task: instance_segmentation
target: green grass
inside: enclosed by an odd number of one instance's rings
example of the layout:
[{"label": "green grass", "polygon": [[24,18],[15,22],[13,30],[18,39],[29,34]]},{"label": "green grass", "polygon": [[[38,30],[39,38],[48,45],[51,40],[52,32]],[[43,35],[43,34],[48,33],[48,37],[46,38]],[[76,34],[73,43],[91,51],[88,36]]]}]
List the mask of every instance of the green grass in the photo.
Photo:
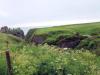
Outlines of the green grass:
[{"label": "green grass", "polygon": [[93,31],[97,29],[100,30],[100,23],[99,22],[97,23],[91,23],[77,24],[70,25],[58,26],[45,28],[41,28],[37,29],[36,34],[43,34],[53,31],[64,31],[65,33],[69,33],[80,32],[82,34],[91,34],[91,32],[95,32]]},{"label": "green grass", "polygon": [[0,75],[6,75],[7,74],[7,70],[6,63],[5,56],[0,54]]},{"label": "green grass", "polygon": [[82,35],[89,35],[93,33],[100,33],[100,22],[95,22],[97,23],[88,23],[80,24],[66,25],[58,26],[43,28],[37,28],[34,33],[34,28],[33,30],[31,29],[28,33],[26,37],[28,37],[27,40],[31,40],[33,38],[31,37],[35,35],[33,34],[38,35],[43,35],[47,38],[46,41],[47,43],[47,41],[51,41],[55,40],[60,36],[66,36],[73,35],[78,32]]},{"label": "green grass", "polygon": [[0,42],[4,42],[7,41],[13,43],[17,43],[25,40],[21,40],[23,39],[17,37],[10,34],[0,33]]},{"label": "green grass", "polygon": [[[25,41],[15,36],[8,34],[0,33],[0,71],[0,75],[7,75],[7,70],[6,63],[5,54],[4,52],[7,48],[7,44],[6,43],[8,40],[9,44],[8,45],[11,50],[12,46],[13,48],[17,46],[16,45],[18,46],[19,45]],[[1,54],[2,51],[4,53]]]},{"label": "green grass", "polygon": [[[9,34],[0,33],[0,51],[6,50],[6,41],[9,41],[9,47],[11,54],[11,58],[13,69],[13,71],[14,75],[99,75],[100,73],[100,56],[98,56],[94,53],[90,52],[89,51],[84,49],[85,50],[74,50],[70,49],[66,50],[61,49],[54,46],[49,46],[45,44],[43,45],[38,45],[38,46],[26,44],[27,43],[22,43],[25,41],[17,37],[13,36]],[[67,35],[72,34],[76,32],[80,32],[81,34],[88,35],[92,33],[93,32],[99,32],[100,30],[100,23],[89,23],[85,24],[78,24],[72,25],[58,26],[54,27],[42,28],[37,29],[35,34],[38,35],[47,34],[51,34],[47,36],[49,38],[46,40],[53,40],[57,38],[58,36],[63,35]],[[0,75],[6,75],[7,70],[6,65],[5,58],[4,54],[0,54]],[[99,38],[95,40],[98,42],[100,41],[100,39]]]},{"label": "green grass", "polygon": [[2,48],[3,49],[7,48],[7,42],[6,44],[7,40],[9,42],[9,46],[12,45],[13,45],[24,42],[24,40],[15,36],[9,34],[1,33],[0,34],[0,52]]},{"label": "green grass", "polygon": [[[96,56],[95,54],[90,52],[86,50],[83,51],[79,50],[65,50],[58,48],[57,48],[53,46],[52,47],[45,44],[46,45],[33,46],[35,45],[23,45],[19,48],[16,44],[16,48],[14,47],[12,48],[10,52],[11,52],[11,58],[12,62],[13,70],[14,75],[99,75],[100,73],[100,56]],[[6,75],[6,65],[5,58],[3,55],[0,61],[0,75]]]},{"label": "green grass", "polygon": [[86,50],[84,52],[80,50],[74,50],[76,51],[70,50],[65,51],[62,49],[58,49],[60,48],[53,47],[46,45],[39,45],[38,47],[33,45],[34,46],[27,45],[25,46],[24,46],[20,49],[18,50],[20,51],[15,51],[15,54],[12,60],[13,61],[14,75],[99,75],[100,73],[100,57]]},{"label": "green grass", "polygon": [[[46,45],[33,46],[35,45],[22,45],[20,48],[16,46],[16,48],[14,47],[12,48],[10,52],[11,52],[11,58],[12,62],[13,70],[14,75],[99,75],[100,73],[100,56],[96,56],[95,54],[90,52],[86,50],[83,51],[79,50],[65,50],[58,48],[57,48],[53,46],[52,47],[45,44]],[[6,65],[5,58],[3,55],[2,58],[0,61],[0,75],[6,75]]]}]

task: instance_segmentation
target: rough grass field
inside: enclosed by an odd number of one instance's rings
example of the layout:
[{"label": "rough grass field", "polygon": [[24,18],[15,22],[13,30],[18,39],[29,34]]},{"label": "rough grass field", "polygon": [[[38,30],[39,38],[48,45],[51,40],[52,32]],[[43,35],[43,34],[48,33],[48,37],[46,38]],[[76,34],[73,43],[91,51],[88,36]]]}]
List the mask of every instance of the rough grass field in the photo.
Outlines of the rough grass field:
[{"label": "rough grass field", "polygon": [[95,22],[97,23],[91,23],[77,24],[69,25],[59,26],[49,27],[43,28],[31,29],[26,36],[26,39],[31,40],[34,35],[38,35],[48,38],[45,40],[49,41],[47,40],[52,41],[56,39],[60,36],[63,36],[66,35],[64,36],[68,35],[72,35],[78,32],[79,33],[82,35],[90,35],[94,33],[100,33],[100,22]]},{"label": "rough grass field", "polygon": [[0,33],[0,51],[6,49],[7,45],[6,41],[7,42],[8,40],[9,46],[12,45],[10,46],[14,45],[13,46],[17,44],[17,45],[24,42],[24,40],[15,36],[14,36],[10,34]]},{"label": "rough grass field", "polygon": [[5,52],[3,51],[5,51],[9,48],[7,48],[7,43],[6,43],[8,40],[10,49],[14,48],[24,42],[25,41],[15,36],[8,34],[0,33],[0,75],[7,75],[7,69],[5,56]]},{"label": "rough grass field", "polygon": [[[58,48],[57,48],[53,46],[52,47],[45,44],[46,45],[33,46],[35,45],[20,45],[19,47],[17,46],[11,49],[11,56],[13,68],[13,71],[14,75],[99,75],[100,73],[100,56],[96,56],[95,54],[90,52],[86,50],[83,51],[79,50],[65,50]],[[6,66],[4,61],[5,61],[4,57],[2,60],[0,60],[1,63],[0,64],[1,65],[0,68],[0,75],[6,75]]]},{"label": "rough grass field", "polygon": [[[90,51],[86,49],[65,49],[59,48],[56,46],[51,46],[46,44],[42,45],[39,45],[35,46],[34,44],[23,42],[25,41],[17,37],[13,36],[9,34],[0,33],[0,50],[1,52],[7,49],[7,46],[6,41],[10,42],[8,47],[10,51],[11,57],[11,59],[13,70],[14,75],[100,75],[100,56],[96,55],[94,51]],[[96,32],[94,33],[100,33],[100,28],[100,23],[88,23],[86,24],[79,24],[71,25],[59,26],[46,28],[42,28],[36,29],[35,35],[42,35],[49,34],[48,38],[47,39],[53,40],[59,36],[61,35],[65,35],[74,34],[75,32],[79,32],[83,35],[91,35],[89,34]],[[5,57],[5,54],[0,54],[0,75],[7,75],[7,69]],[[98,34],[97,38],[94,41],[98,42],[98,49],[100,52],[100,34]],[[32,35],[33,37],[34,32],[33,28],[29,34],[28,39],[30,39]],[[88,39],[84,41],[87,42],[88,42]],[[90,45],[93,43],[91,40]],[[83,41],[81,45],[83,44],[84,40]],[[87,46],[87,43],[86,44]]]},{"label": "rough grass field", "polygon": [[70,34],[68,33],[80,32],[82,34],[91,34],[91,32],[94,32],[96,30],[100,30],[100,23],[99,22],[97,23],[91,23],[77,24],[70,25],[58,26],[45,28],[41,28],[37,29],[36,34],[43,34],[53,31],[65,31],[63,32]]}]

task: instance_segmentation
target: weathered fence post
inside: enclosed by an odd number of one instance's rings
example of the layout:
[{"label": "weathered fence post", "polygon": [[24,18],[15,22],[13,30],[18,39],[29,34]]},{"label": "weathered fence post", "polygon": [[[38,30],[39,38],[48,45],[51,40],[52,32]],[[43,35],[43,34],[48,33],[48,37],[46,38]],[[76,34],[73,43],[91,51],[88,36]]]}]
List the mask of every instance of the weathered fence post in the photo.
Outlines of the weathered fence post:
[{"label": "weathered fence post", "polygon": [[7,69],[8,75],[13,75],[12,67],[11,62],[9,50],[6,50],[6,57]]}]

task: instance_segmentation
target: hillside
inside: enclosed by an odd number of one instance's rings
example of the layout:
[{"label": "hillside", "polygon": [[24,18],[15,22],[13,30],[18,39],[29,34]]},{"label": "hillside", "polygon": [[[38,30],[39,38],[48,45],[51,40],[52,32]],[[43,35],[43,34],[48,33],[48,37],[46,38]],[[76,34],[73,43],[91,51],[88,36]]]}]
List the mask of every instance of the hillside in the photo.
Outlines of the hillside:
[{"label": "hillside", "polygon": [[[82,41],[86,38],[83,36],[86,36],[87,38],[86,40],[84,41],[88,42],[88,41],[87,39],[88,39],[92,41],[89,42],[93,42],[95,41],[100,43],[100,37],[99,39],[100,35],[100,22],[95,22],[97,23],[92,23],[76,24],[71,25],[57,26],[44,28],[40,28],[34,29],[29,30],[28,34],[26,36],[26,40],[28,41],[35,42],[37,44],[47,43],[51,45],[58,45],[58,42],[60,42],[60,45],[62,48],[61,44],[62,46],[64,42],[64,46],[62,47],[71,47],[72,49],[72,46],[65,46],[71,43],[74,43],[70,45],[76,45],[74,46],[73,47],[73,48],[79,45],[79,43],[84,42]],[[76,34],[78,33],[79,37],[76,38]],[[96,36],[95,39],[91,39],[94,38],[94,35]],[[91,38],[89,38],[89,37],[93,37]],[[64,40],[65,39],[67,40]],[[69,40],[70,39],[72,40]],[[65,41],[62,41],[63,40]]]},{"label": "hillside", "polygon": [[25,41],[20,38],[15,36],[14,36],[10,34],[0,33],[0,75],[6,75],[6,71],[7,73],[6,68],[6,61],[5,63],[6,59],[5,61],[5,56],[3,52],[1,51],[5,51],[7,48],[7,40],[9,42],[8,46],[11,52],[12,51],[16,49],[16,48],[20,48],[18,46]]},{"label": "hillside", "polygon": [[[80,32],[81,34],[84,34],[87,35],[88,34],[88,35],[94,32],[99,32],[100,31],[100,22],[97,22],[97,23],[84,23],[84,24],[73,24],[73,25],[54,26],[54,27],[47,27],[47,28],[37,28],[35,32],[36,35],[40,35],[40,34],[48,34],[48,33],[57,32],[59,31],[59,33],[57,33],[56,35],[64,33],[63,34],[72,34],[76,32]],[[34,29],[32,29],[30,31],[32,33],[33,32],[34,33]],[[54,36],[53,34],[52,36]],[[28,32],[29,33],[29,32]],[[60,33],[61,32],[61,33]]]},{"label": "hillside", "polygon": [[69,33],[67,34],[75,32],[80,32],[82,34],[90,34],[96,30],[100,30],[100,22],[97,23],[91,23],[77,24],[69,25],[57,26],[45,28],[38,28],[36,32],[36,34],[43,34],[55,31],[63,31],[65,33]]},{"label": "hillside", "polygon": [[25,41],[23,40],[22,39],[17,37],[10,34],[0,33],[0,47],[2,50],[2,47],[6,47],[7,46],[6,42],[8,41],[10,46],[11,45],[17,44]]},{"label": "hillside", "polygon": [[[26,41],[30,42],[29,43],[21,43],[25,40],[22,40],[22,39],[12,35],[8,34],[0,33],[0,49],[2,50],[6,50],[7,48],[6,41],[10,42],[9,43],[9,47],[10,51],[11,59],[13,70],[12,70],[14,75],[99,75],[100,73],[100,23],[90,23],[92,24],[71,25],[61,26],[45,28],[33,29],[31,29],[28,33],[26,37]],[[4,54],[0,54],[0,75],[7,75],[7,66],[5,56]],[[64,47],[68,47],[70,46],[72,48],[64,48]],[[30,44],[34,42],[36,45],[32,44]],[[59,45],[63,46],[61,49]],[[38,47],[37,44],[41,44],[43,45],[38,45]],[[88,50],[91,49],[92,51]],[[78,32],[77,34],[75,33]],[[46,43],[48,44],[43,44]],[[59,46],[59,47],[55,47],[58,46]]]}]

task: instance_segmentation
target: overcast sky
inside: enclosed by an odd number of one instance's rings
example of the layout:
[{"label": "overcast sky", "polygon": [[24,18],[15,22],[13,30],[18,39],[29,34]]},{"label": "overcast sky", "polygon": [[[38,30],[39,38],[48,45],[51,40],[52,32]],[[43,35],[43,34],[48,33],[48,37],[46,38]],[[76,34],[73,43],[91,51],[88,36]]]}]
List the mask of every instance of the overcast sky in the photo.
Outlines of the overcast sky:
[{"label": "overcast sky", "polygon": [[0,0],[0,26],[2,26],[7,25],[11,27],[11,26],[16,27],[28,27],[26,26],[38,27],[49,26],[58,25],[62,24],[61,25],[69,23],[74,23],[85,22],[100,21],[100,0]]}]

